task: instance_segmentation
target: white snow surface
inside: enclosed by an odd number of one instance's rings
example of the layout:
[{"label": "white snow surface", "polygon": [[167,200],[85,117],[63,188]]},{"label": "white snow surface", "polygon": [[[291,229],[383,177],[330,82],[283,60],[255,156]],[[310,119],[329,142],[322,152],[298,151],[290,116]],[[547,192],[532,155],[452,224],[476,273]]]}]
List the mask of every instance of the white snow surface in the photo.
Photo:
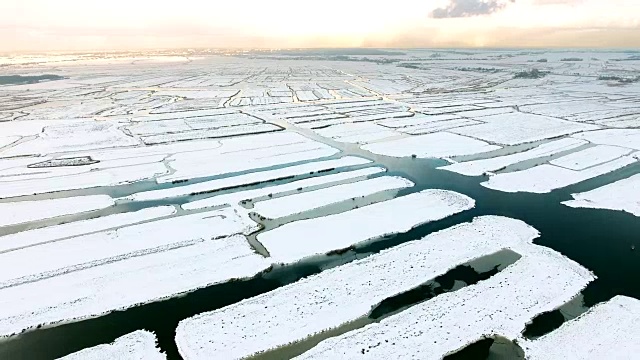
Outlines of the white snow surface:
[{"label": "white snow surface", "polygon": [[574,135],[573,137],[586,140],[595,144],[617,146],[640,150],[640,129],[609,129],[607,130],[593,131]]},{"label": "white snow surface", "polygon": [[575,360],[598,360],[605,359],[628,360],[637,359],[640,352],[640,322],[640,300],[624,296],[617,296],[609,301],[597,305],[576,319],[566,322],[558,329],[538,339],[531,341],[520,339],[519,343],[530,360],[554,360],[558,359]]},{"label": "white snow surface", "polygon": [[219,210],[181,216],[119,228],[115,230],[100,232],[46,243],[2,253],[0,253],[0,287],[14,285],[62,274],[80,269],[93,267],[131,257],[169,250],[218,237],[239,233],[250,233],[258,228],[251,220],[235,213],[231,208]]},{"label": "white snow surface", "polygon": [[366,123],[349,123],[336,125],[316,130],[315,132],[322,136],[327,137],[340,142],[351,143],[358,143],[362,144],[400,135],[400,134],[385,127],[370,123],[364,122]]},{"label": "white snow surface", "polygon": [[[37,157],[23,158],[31,160],[23,164],[16,162],[14,166],[0,170],[0,181],[4,182],[13,183],[20,182],[24,180],[30,180],[50,178],[54,178],[79,174],[84,174],[91,175],[91,173],[101,170],[109,170],[118,171],[116,168],[155,163],[161,163],[167,155],[140,156],[133,158],[114,159],[103,161],[97,156],[102,156],[99,152],[96,156],[90,156],[92,160],[100,161],[99,162],[76,166],[70,166],[70,163],[77,162],[78,157],[60,157],[53,159],[48,157],[42,158]],[[58,164],[55,166],[32,166],[48,162],[51,164]]]},{"label": "white snow surface", "polygon": [[14,202],[0,203],[0,226],[6,226],[59,217],[66,215],[78,214],[103,209],[114,205],[115,201],[109,195],[92,195],[88,196],[83,196],[64,198]]},{"label": "white snow surface", "polygon": [[[295,359],[329,359],[333,360],[350,359],[440,359],[486,336],[499,335],[511,340],[518,338],[529,322],[539,314],[553,310],[570,300],[594,279],[594,275],[578,264],[550,249],[530,244],[515,244],[509,248],[522,256],[516,263],[488,279],[454,292],[445,293],[370,325],[323,341],[314,348]],[[463,241],[469,238],[458,236],[457,241]]]},{"label": "white snow surface", "polygon": [[261,171],[257,171],[246,174],[207,181],[195,184],[175,187],[166,189],[149,191],[133,194],[126,198],[136,201],[143,201],[156,200],[188,195],[194,193],[211,191],[261,182],[292,176],[296,176],[329,169],[361,165],[369,163],[372,161],[358,157],[348,156],[342,158],[330,160],[318,161],[271,170]]},{"label": "white snow surface", "polygon": [[437,122],[414,126],[409,126],[397,130],[405,133],[415,135],[431,133],[453,129],[455,128],[479,124],[482,123],[474,120],[464,119],[452,119],[454,120],[443,121]]},{"label": "white snow surface", "polygon": [[632,164],[639,160],[631,156],[624,156],[616,160],[580,171],[575,171],[547,164],[540,165],[535,167],[520,171],[499,174],[491,177],[488,181],[481,183],[481,185],[491,189],[507,192],[517,192],[546,193],[593,178],[606,174]]},{"label": "white snow surface", "polygon": [[176,334],[176,342],[183,357],[188,360],[195,360],[213,358],[238,359],[295,342],[365,316],[384,299],[417,287],[459,265],[474,259],[497,252],[514,244],[529,244],[539,233],[521,221],[500,217],[480,217],[469,223],[461,224],[428,236],[422,239],[403,244],[380,253],[321,273],[267,293],[215,311],[204,313],[182,321],[179,325]]},{"label": "white snow surface", "polygon": [[157,163],[152,163],[104,169],[90,172],[84,173],[46,178],[39,178],[16,181],[2,182],[0,188],[0,198],[6,198],[36,194],[56,192],[61,191],[127,184],[146,179],[151,179],[158,175],[168,173],[166,166],[162,163]]},{"label": "white snow surface", "polygon": [[41,228],[24,231],[0,237],[0,253],[25,247],[31,246],[61,239],[68,238],[84,234],[97,232],[152,220],[161,217],[173,215],[177,212],[174,206],[161,206],[160,207],[148,208],[134,212],[117,214],[100,217],[92,219],[78,221]]},{"label": "white snow surface", "polygon": [[[197,214],[191,222],[189,216],[168,219],[164,226],[158,221],[123,228],[114,232],[105,232],[103,239],[91,235],[82,242],[80,237],[9,252],[0,255],[4,257],[11,255],[13,266],[19,268],[12,273],[23,277],[6,281],[0,289],[0,336],[8,336],[36,326],[84,319],[174,296],[218,283],[254,276],[270,267],[270,262],[252,250],[242,232],[255,224],[237,215],[230,208]],[[45,264],[40,265],[32,256],[41,256]],[[37,250],[47,248],[60,254]],[[44,270],[54,270],[47,273],[36,273]],[[3,269],[7,267],[2,259]],[[34,274],[28,278],[22,275]]]},{"label": "white snow surface", "polygon": [[[566,279],[565,268],[574,269],[580,276],[580,287],[593,278],[588,272],[558,254],[532,244],[539,232],[522,221],[496,216],[484,216],[439,232],[431,234],[422,239],[403,244],[367,258],[334,268],[270,292],[215,311],[204,313],[182,321],[176,330],[176,342],[183,357],[188,360],[195,360],[212,358],[239,359],[296,342],[366,316],[386,298],[415,288],[463,263],[509,248],[522,255],[560,263]],[[481,300],[472,300],[476,306],[494,308],[493,304],[486,304]],[[455,327],[443,322],[435,323],[447,325],[448,330],[455,331]],[[444,316],[456,319],[448,313],[443,309]],[[441,332],[429,342],[441,337]],[[506,306],[505,311],[511,310],[512,306]],[[522,297],[527,298],[526,293],[519,293]],[[491,315],[487,310],[480,313]]]},{"label": "white snow surface", "polygon": [[3,156],[19,156],[35,154],[48,154],[69,151],[75,151],[97,149],[111,147],[134,146],[140,143],[132,137],[125,135],[122,131],[117,128],[117,124],[103,122],[89,121],[45,127],[43,132],[39,135],[37,139],[21,143],[3,152]]},{"label": "white snow surface", "polygon": [[625,179],[621,180],[587,192],[575,194],[572,195],[574,199],[561,203],[565,205],[576,208],[585,208],[604,209],[624,211],[640,217],[640,173]]},{"label": "white snow surface", "polygon": [[329,185],[332,183],[361,178],[365,178],[368,176],[378,174],[386,171],[386,169],[381,167],[371,167],[363,169],[343,172],[335,174],[315,177],[279,185],[243,191],[220,195],[184,204],[182,208],[186,210],[192,210],[228,204],[232,205],[236,205],[243,200],[249,200],[254,198],[267,196],[270,194],[274,195],[299,189],[304,189],[317,186]]},{"label": "white snow surface", "polygon": [[165,360],[167,356],[160,351],[156,344],[157,340],[154,334],[147,331],[140,330],[120,337],[110,344],[100,345],[82,350],[60,358],[59,360]]},{"label": "white snow surface", "polygon": [[499,149],[501,146],[491,145],[483,141],[455,134],[444,132],[439,132],[423,135],[415,136],[394,140],[374,143],[362,146],[362,149],[376,154],[397,157],[403,157],[415,155],[420,158],[444,158],[454,156],[470,155],[487,152]]},{"label": "white snow surface", "polygon": [[632,150],[630,149],[606,145],[599,145],[578,152],[572,153],[557,159],[548,162],[553,165],[577,171],[586,169],[590,167],[608,162],[619,158],[630,153]]},{"label": "white snow surface", "polygon": [[426,190],[337,214],[289,223],[270,231],[259,234],[257,238],[266,248],[269,252],[273,261],[279,263],[292,263],[311,256],[325,254],[332,251],[345,249],[360,243],[381,238],[386,235],[405,232],[421,224],[439,220],[474,207],[476,201],[466,196],[455,192],[443,190]]},{"label": "white snow surface", "polygon": [[193,140],[204,139],[219,138],[246,135],[272,132],[282,130],[281,127],[271,124],[260,124],[254,124],[231,126],[209,129],[199,129],[172,133],[168,133],[152,135],[142,137],[142,141],[147,145],[151,145]]},{"label": "white snow surface", "polygon": [[336,154],[338,150],[322,143],[316,142],[296,133],[281,131],[283,132],[232,138],[220,140],[217,148],[175,154],[169,158],[170,166],[174,169],[175,173],[157,179],[158,183],[163,183],[200,177],[213,176],[274,166],[326,157]]},{"label": "white snow surface", "polygon": [[468,176],[479,176],[488,172],[492,172],[520,162],[529,160],[553,155],[579,147],[588,144],[588,142],[571,138],[565,138],[540,145],[530,150],[508,155],[485,159],[456,163],[439,168]]},{"label": "white snow surface", "polygon": [[463,127],[449,130],[457,134],[464,135],[498,144],[510,145],[514,145],[542,140],[583,131],[595,130],[600,128],[599,126],[578,123],[537,115],[516,112],[482,117],[482,121],[488,123],[484,124]]},{"label": "white snow surface", "polygon": [[265,217],[273,219],[300,213],[350,199],[362,197],[384,191],[391,190],[398,190],[409,187],[413,187],[414,183],[402,177],[390,176],[384,176],[376,178],[360,181],[353,183],[343,184],[308,192],[257,202],[254,206],[254,211]]},{"label": "white snow surface", "polygon": [[412,117],[406,118],[394,119],[379,121],[378,120],[377,124],[387,127],[392,128],[401,128],[411,126],[419,126],[428,124],[439,123],[439,122],[457,119],[460,119],[460,117],[455,115],[448,114],[442,115],[424,115],[420,114]]},{"label": "white snow surface", "polygon": [[18,136],[0,136],[0,148],[4,147],[13,143],[20,139],[20,137]]}]

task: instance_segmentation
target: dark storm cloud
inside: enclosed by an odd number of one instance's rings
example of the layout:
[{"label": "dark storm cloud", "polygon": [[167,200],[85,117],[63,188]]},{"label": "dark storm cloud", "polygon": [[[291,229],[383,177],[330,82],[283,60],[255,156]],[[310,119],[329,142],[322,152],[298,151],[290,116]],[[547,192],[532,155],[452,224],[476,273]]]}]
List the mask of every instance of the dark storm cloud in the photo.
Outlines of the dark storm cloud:
[{"label": "dark storm cloud", "polygon": [[434,18],[455,18],[468,17],[491,14],[502,9],[510,2],[515,2],[515,0],[450,0],[449,6],[441,8],[437,8],[430,14]]}]

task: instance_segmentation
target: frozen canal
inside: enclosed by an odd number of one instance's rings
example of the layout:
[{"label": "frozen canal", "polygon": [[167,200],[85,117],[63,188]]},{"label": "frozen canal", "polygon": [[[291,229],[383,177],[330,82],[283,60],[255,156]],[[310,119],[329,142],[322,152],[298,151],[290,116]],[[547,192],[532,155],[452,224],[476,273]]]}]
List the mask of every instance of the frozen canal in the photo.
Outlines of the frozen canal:
[{"label": "frozen canal", "polygon": [[[640,296],[640,232],[638,175],[640,171],[640,82],[628,80],[640,73],[640,61],[623,52],[443,52],[411,50],[403,55],[292,57],[270,53],[178,57],[120,54],[109,59],[73,58],[0,67],[0,75],[60,75],[49,81],[0,85],[0,359],[42,359],[123,356],[176,359],[237,358],[273,359],[304,358],[406,358],[428,353],[434,358],[502,358],[510,351],[551,359],[550,346],[566,355],[592,337],[590,353],[603,354],[612,338],[589,331],[602,312],[617,320],[597,322],[640,342],[637,307]],[[620,359],[637,352],[637,346],[626,344]],[[502,342],[521,344],[517,351],[501,347]],[[524,77],[521,71],[534,68],[541,71]],[[585,61],[567,62],[562,59],[578,57]],[[481,355],[465,355],[480,348]]]}]

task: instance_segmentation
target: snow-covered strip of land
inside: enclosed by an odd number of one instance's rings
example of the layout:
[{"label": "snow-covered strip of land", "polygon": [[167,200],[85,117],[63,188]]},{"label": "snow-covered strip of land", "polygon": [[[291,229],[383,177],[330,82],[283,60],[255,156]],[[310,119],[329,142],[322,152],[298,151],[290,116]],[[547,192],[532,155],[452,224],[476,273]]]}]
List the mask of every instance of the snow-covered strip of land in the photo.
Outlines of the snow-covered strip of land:
[{"label": "snow-covered strip of land", "polygon": [[502,148],[496,145],[491,145],[483,141],[455,134],[443,132],[429,134],[416,136],[394,140],[374,143],[362,146],[362,149],[376,154],[397,157],[403,157],[415,155],[420,158],[441,158],[455,156],[470,155],[487,152]]},{"label": "snow-covered strip of land", "polygon": [[623,296],[617,296],[609,301],[597,305],[581,316],[565,323],[558,329],[534,341],[520,339],[518,342],[526,353],[527,359],[536,360],[553,360],[557,359],[580,360],[598,360],[605,359],[628,360],[636,359],[640,353],[640,324],[640,300]]},{"label": "snow-covered strip of land", "polygon": [[605,126],[609,127],[620,128],[640,128],[640,115],[632,115],[630,116],[626,116],[618,118],[607,119],[603,120],[599,120],[594,123]]},{"label": "snow-covered strip of land", "polygon": [[[16,162],[16,166],[6,169],[0,170],[0,181],[5,182],[19,182],[25,180],[52,178],[83,173],[89,173],[107,169],[113,169],[121,167],[155,163],[161,163],[167,155],[162,155],[142,156],[133,158],[119,159],[101,161],[96,157],[102,155],[98,153],[95,158],[90,156],[84,157],[71,156],[65,157],[59,157],[54,159],[47,157],[43,158],[37,157],[22,158],[30,161],[23,164]],[[9,161],[9,159],[4,159],[4,161]]]},{"label": "snow-covered strip of land", "polygon": [[463,263],[512,247],[527,247],[538,234],[536,230],[521,221],[497,216],[486,216],[430,235],[420,240],[412,241],[371,256],[321,273],[267,293],[218,310],[206,313],[181,321],[176,331],[176,342],[182,356],[187,360],[196,360],[213,358],[228,359],[239,359],[299,341],[365,316],[386,298],[413,289]]},{"label": "snow-covered strip of land", "polygon": [[499,144],[510,145],[515,145],[547,139],[579,132],[599,129],[601,127],[593,125],[577,123],[543,116],[516,112],[482,117],[483,124],[463,127],[450,130],[451,132]]},{"label": "snow-covered strip of land", "polygon": [[492,172],[523,161],[554,155],[566,151],[588,144],[587,141],[570,138],[565,138],[540,145],[532,149],[518,153],[492,158],[456,163],[439,168],[468,176],[479,176],[488,172]]},{"label": "snow-covered strip of land", "polygon": [[577,152],[573,153],[551,161],[549,163],[553,165],[577,171],[582,170],[617,159],[628,154],[634,150],[615,146],[603,145],[599,145]]},{"label": "snow-covered strip of land", "polygon": [[168,119],[170,120],[152,121],[147,121],[135,123],[125,128],[133,135],[151,135],[168,133],[188,131],[193,129],[182,119]]},{"label": "snow-covered strip of land", "polygon": [[156,344],[157,340],[153,333],[147,331],[139,330],[116,339],[113,343],[88,348],[60,358],[59,360],[165,360],[167,356],[160,351]]},{"label": "snow-covered strip of land", "polygon": [[105,216],[93,219],[84,220],[25,231],[0,237],[0,253],[12,250],[49,242],[70,237],[117,228],[132,224],[139,223],[175,214],[177,210],[172,206],[159,206],[161,207],[147,208],[134,212],[117,214]]},{"label": "snow-covered strip of land", "polygon": [[384,127],[370,123],[350,123],[346,124],[343,124],[331,126],[327,128],[324,128],[314,131],[322,136],[331,138],[339,142],[354,143],[364,143],[383,139],[400,135],[399,133]]},{"label": "snow-covered strip of land", "polygon": [[236,205],[242,201],[270,195],[275,195],[286,192],[302,190],[306,189],[310,187],[321,186],[348,180],[358,179],[384,172],[387,170],[381,167],[370,167],[364,169],[342,172],[335,174],[315,177],[307,179],[295,181],[280,185],[266,187],[252,190],[242,191],[220,195],[188,203],[181,206],[184,210],[192,210],[223,205],[227,204]]},{"label": "snow-covered strip of land", "polygon": [[300,117],[294,117],[286,118],[285,121],[296,124],[313,123],[320,121],[327,120],[344,119],[348,118],[344,115],[340,114],[328,113],[330,114],[307,115]]},{"label": "snow-covered strip of land", "polygon": [[160,162],[156,163],[152,163],[104,169],[96,171],[65,176],[56,176],[48,178],[41,178],[16,181],[2,182],[0,189],[0,198],[5,198],[36,194],[47,193],[70,190],[91,188],[105,186],[113,186],[130,183],[142,180],[151,179],[158,175],[164,174],[169,171],[163,163]]},{"label": "snow-covered strip of land", "polygon": [[463,111],[455,114],[466,118],[477,118],[481,117],[501,114],[514,112],[514,109],[510,107],[500,107],[496,108],[492,108],[479,110],[473,110]]},{"label": "snow-covered strip of land", "polygon": [[13,143],[20,139],[20,137],[16,136],[0,136],[0,148],[4,147]]},{"label": "snow-covered strip of land", "polygon": [[401,118],[410,117],[414,115],[414,113],[407,111],[403,111],[401,112],[393,112],[376,114],[355,116],[350,115],[350,120],[354,122],[363,122],[380,120],[392,118]]},{"label": "snow-covered strip of land", "polygon": [[301,161],[305,161],[333,155],[340,151],[322,143],[311,140],[299,134],[285,131],[276,133],[232,138],[221,140],[217,148],[174,154],[169,159],[170,165],[175,171],[174,173],[157,179],[158,183],[163,183],[200,177],[221,175],[227,173],[238,172],[280,165]]},{"label": "snow-covered strip of land", "polygon": [[162,90],[155,93],[154,95],[159,96],[178,96],[191,99],[214,98],[218,98],[231,97],[238,91],[234,90],[226,90],[222,89],[208,90],[184,90],[172,89],[170,90]]},{"label": "snow-covered strip of land", "polygon": [[218,138],[254,134],[273,132],[282,130],[281,127],[271,124],[251,124],[249,125],[245,125],[231,126],[212,129],[193,130],[180,132],[146,136],[142,137],[142,141],[147,145],[151,145],[175,142],[193,140]]},{"label": "snow-covered strip of land", "polygon": [[96,149],[139,145],[138,141],[132,137],[128,136],[118,128],[116,124],[106,122],[88,121],[83,121],[49,126],[45,127],[43,132],[38,135],[38,138],[29,141],[23,142],[2,152],[2,156],[20,156],[29,155],[48,154],[60,152],[88,150]]},{"label": "snow-covered strip of land", "polygon": [[473,120],[465,119],[452,119],[454,120],[449,120],[430,123],[421,125],[411,126],[399,129],[397,130],[405,133],[415,135],[438,132],[460,127],[481,124],[481,122]]},{"label": "snow-covered strip of land", "polygon": [[335,119],[329,119],[310,122],[306,122],[298,124],[296,125],[300,128],[307,129],[318,129],[325,128],[329,126],[338,125],[343,124],[348,122],[348,118],[337,118]]},{"label": "snow-covered strip of land", "polygon": [[129,258],[165,251],[224,236],[235,234],[254,232],[258,226],[247,217],[241,215],[231,208],[205,212],[170,218],[123,227],[117,229],[88,234],[0,253],[0,287],[11,286],[63,274],[81,269],[99,266]]},{"label": "snow-covered strip of land", "polygon": [[572,101],[556,103],[548,103],[522,106],[520,109],[526,112],[555,117],[559,117],[563,118],[569,116],[574,116],[585,113],[612,112],[616,110],[616,108],[612,107],[591,99],[580,101]]},{"label": "snow-covered strip of land", "polygon": [[366,134],[355,134],[347,136],[340,137],[335,140],[337,141],[347,143],[365,144],[382,140],[394,137],[398,137],[402,135],[402,134],[387,130],[387,131],[374,132]]},{"label": "snow-covered strip of land", "polygon": [[264,123],[262,119],[242,113],[237,114],[229,114],[212,117],[201,117],[189,119],[184,119],[191,129],[208,129],[244,125]]},{"label": "snow-covered strip of land", "polygon": [[407,111],[411,108],[408,106],[399,106],[395,104],[390,104],[387,106],[373,107],[350,108],[345,111],[340,111],[345,114],[351,117],[359,117],[374,116],[378,115],[382,116],[386,116],[389,118],[398,117],[397,114],[402,114],[402,116],[413,116],[414,113]]},{"label": "snow-covered strip of land", "polygon": [[444,114],[457,113],[466,111],[470,111],[479,110],[483,108],[473,105],[467,105],[445,106],[441,106],[433,108],[424,104],[414,106],[414,108],[417,110],[422,112],[426,114],[434,114],[432,115],[440,114]]},{"label": "snow-covered strip of land", "polygon": [[323,104],[325,107],[337,112],[345,112],[352,111],[357,109],[370,108],[377,106],[390,105],[391,103],[385,100],[378,98],[370,98],[372,99],[354,100],[350,99],[338,100],[330,102]]},{"label": "snow-covered strip of land", "polygon": [[640,129],[607,129],[609,130],[593,131],[574,135],[573,137],[586,140],[594,144],[618,146],[633,149],[640,150]]},{"label": "snow-covered strip of land", "polygon": [[189,195],[192,194],[212,191],[271,181],[273,180],[293,177],[320,171],[351,166],[364,165],[372,161],[358,157],[348,156],[343,158],[313,162],[272,170],[254,172],[242,175],[218,179],[190,185],[182,186],[159,190],[155,190],[138,193],[130,195],[128,199],[136,201],[148,201]]},{"label": "snow-covered strip of land", "polygon": [[[234,114],[238,114],[238,110],[226,109],[218,109],[214,108],[208,109],[186,110],[178,111],[174,108],[181,106],[183,104],[188,104],[192,102],[175,102],[157,109],[152,110],[150,114],[145,116],[135,116],[136,121],[147,122],[174,119],[181,119],[223,115]],[[211,101],[207,99],[206,103],[211,103]]]},{"label": "snow-covered strip of land", "polygon": [[362,197],[389,190],[398,190],[409,187],[413,187],[414,183],[402,177],[388,176],[375,178],[352,183],[338,185],[313,191],[257,202],[254,206],[254,211],[267,218],[278,218],[300,213],[332,204],[351,199]]},{"label": "snow-covered strip of land", "polygon": [[307,257],[326,254],[332,251],[342,250],[363,242],[379,239],[384,236],[408,231],[413,228],[425,223],[439,220],[474,207],[476,202],[467,196],[451,191],[430,189],[337,214],[289,223],[270,231],[259,234],[257,238],[269,252],[273,261],[280,263],[292,263]]},{"label": "snow-covered strip of land", "polygon": [[[440,359],[486,337],[501,336],[511,340],[517,339],[528,323],[539,314],[553,310],[575,297],[594,277],[587,269],[558,253],[546,248],[530,244],[515,244],[509,248],[522,256],[515,263],[488,279],[454,292],[442,294],[368,326],[325,340],[309,351],[296,359],[431,359]],[[468,241],[471,237],[457,237],[457,241]]]},{"label": "snow-covered strip of land", "polygon": [[109,195],[92,195],[90,196],[84,196],[54,199],[0,203],[0,226],[6,226],[53,218],[62,216],[83,213],[103,209],[114,205],[115,201]]},{"label": "snow-covered strip of land", "polygon": [[[181,117],[180,114],[188,114],[184,117],[192,117],[187,113],[194,112],[202,112],[216,110],[216,108],[220,107],[220,113],[232,113],[236,111],[229,108],[221,108],[223,104],[227,99],[223,98],[211,99],[213,98],[206,98],[202,99],[191,99],[187,101],[182,101],[167,103],[155,108],[150,111],[150,115],[153,116],[161,114],[166,116]],[[136,119],[147,120],[155,120],[150,118],[136,116]],[[199,116],[205,116],[210,115],[205,113],[204,115],[196,115]],[[211,115],[217,115],[215,113]]]},{"label": "snow-covered strip of land", "polygon": [[215,284],[223,283],[236,279],[250,278],[268,269],[271,265],[268,260],[254,252],[243,235],[235,235],[227,237],[199,242],[190,245],[153,253],[148,255],[131,257],[99,266],[87,268],[40,280],[0,289],[0,336],[8,336],[37,326],[65,322],[76,321],[131,307],[172,297]]},{"label": "snow-covered strip of land", "polygon": [[585,208],[606,209],[624,211],[632,214],[636,216],[640,216],[640,174],[627,178],[584,193],[572,194],[574,200],[562,202],[565,205],[576,208]]},{"label": "snow-covered strip of land", "polygon": [[443,115],[430,115],[416,114],[415,116],[407,118],[394,119],[379,121],[376,123],[380,125],[391,128],[400,128],[410,126],[417,126],[457,119],[461,119],[459,116],[447,114]]},{"label": "snow-covered strip of land", "polygon": [[482,186],[493,189],[506,192],[518,192],[545,193],[609,173],[639,161],[632,156],[624,156],[616,160],[580,171],[576,171],[547,164],[536,166],[525,170],[499,174],[491,177],[488,181],[481,183]]}]

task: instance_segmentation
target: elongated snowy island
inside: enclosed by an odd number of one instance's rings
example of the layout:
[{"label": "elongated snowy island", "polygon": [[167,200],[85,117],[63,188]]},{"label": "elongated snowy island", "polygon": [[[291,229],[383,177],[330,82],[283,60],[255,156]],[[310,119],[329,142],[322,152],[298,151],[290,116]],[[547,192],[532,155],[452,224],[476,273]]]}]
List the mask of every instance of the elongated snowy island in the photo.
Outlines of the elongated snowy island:
[{"label": "elongated snowy island", "polygon": [[475,207],[475,201],[467,196],[451,191],[430,189],[359,208],[342,213],[290,223],[276,229],[259,234],[257,238],[268,250],[273,261],[279,263],[291,263],[315,255],[323,255],[330,252],[345,249],[357,244],[378,239],[385,236],[408,231],[417,226],[426,223],[439,220]]},{"label": "elongated snowy island", "polygon": [[523,339],[519,341],[526,353],[528,359],[535,360],[550,360],[559,359],[582,360],[596,360],[605,359],[628,360],[637,359],[640,351],[640,300],[623,296],[616,296],[610,301],[597,305],[586,313],[579,317],[564,324],[558,329],[538,339],[531,341]]},{"label": "elongated snowy island", "polygon": [[322,342],[302,358],[350,359],[364,357],[373,359],[425,357],[437,359],[486,335],[496,333],[515,339],[532,318],[539,314],[553,309],[571,299],[594,278],[590,272],[554,251],[532,244],[539,232],[521,221],[503,217],[487,216],[427,236],[423,239],[407,243],[346,265],[335,268],[257,297],[182,321],[176,331],[176,342],[183,357],[188,360],[196,360],[213,358],[240,359],[288,345],[368,316],[373,308],[388,298],[415,288],[461,264],[508,248],[522,256],[515,263],[487,280],[451,293],[446,293],[371,325]]},{"label": "elongated snowy island", "polygon": [[[129,225],[109,230],[63,238],[55,236],[65,232],[73,233],[88,224],[66,224],[8,236],[8,240],[15,241],[16,247],[0,252],[0,336],[8,336],[38,326],[84,319],[171,297],[211,285],[254,276],[268,269],[272,263],[252,250],[243,234],[255,230],[256,224],[238,214],[232,208],[227,208]],[[94,226],[99,222],[116,222],[108,217],[89,221]],[[171,214],[172,210],[163,207],[157,210],[156,215]],[[114,215],[118,221],[132,219]],[[38,235],[49,236],[51,240],[47,241]]]}]

